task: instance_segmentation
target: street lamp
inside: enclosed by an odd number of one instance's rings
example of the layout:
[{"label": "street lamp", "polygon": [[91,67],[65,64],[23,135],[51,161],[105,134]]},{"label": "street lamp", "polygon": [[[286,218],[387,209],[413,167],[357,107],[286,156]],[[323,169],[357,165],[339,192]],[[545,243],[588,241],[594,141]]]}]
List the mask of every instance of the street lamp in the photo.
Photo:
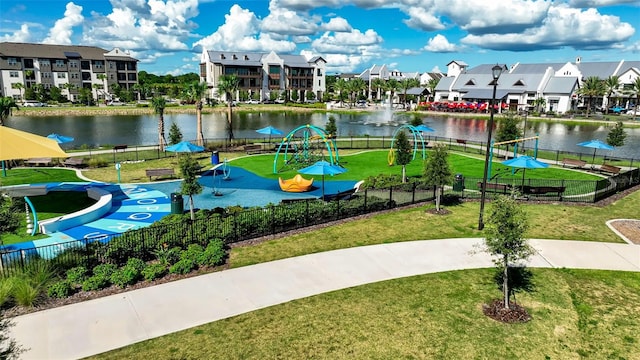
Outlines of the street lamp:
[{"label": "street lamp", "polygon": [[490,116],[487,133],[488,133],[486,148],[485,160],[483,178],[481,190],[480,208],[479,217],[478,230],[482,230],[484,227],[483,216],[486,193],[487,180],[490,157],[491,145],[492,131],[494,119],[494,105],[496,96],[497,82],[502,72],[503,68],[497,64],[492,68],[493,86],[493,90],[492,99],[489,107],[490,111]]}]

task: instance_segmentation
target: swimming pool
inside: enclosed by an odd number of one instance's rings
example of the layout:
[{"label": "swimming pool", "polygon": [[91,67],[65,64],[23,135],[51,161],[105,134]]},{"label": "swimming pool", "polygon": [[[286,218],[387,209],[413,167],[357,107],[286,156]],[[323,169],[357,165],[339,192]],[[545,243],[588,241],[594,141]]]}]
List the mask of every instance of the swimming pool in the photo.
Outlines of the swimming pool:
[{"label": "swimming pool", "polygon": [[[299,199],[318,198],[322,196],[321,180],[320,176],[315,176],[314,185],[312,191],[301,193],[289,193],[281,190],[277,180],[264,178],[239,167],[229,166],[228,179],[221,172],[207,171],[198,180],[203,186],[202,194],[194,195],[194,207],[204,209],[212,209],[216,207],[240,206],[245,207],[265,206],[269,204],[277,204],[286,199]],[[175,181],[139,184],[149,189],[156,190],[168,195],[179,192],[182,180]],[[351,180],[329,181],[325,177],[324,194],[333,194],[353,188],[356,182]],[[184,197],[185,208],[188,208],[188,197]]]}]

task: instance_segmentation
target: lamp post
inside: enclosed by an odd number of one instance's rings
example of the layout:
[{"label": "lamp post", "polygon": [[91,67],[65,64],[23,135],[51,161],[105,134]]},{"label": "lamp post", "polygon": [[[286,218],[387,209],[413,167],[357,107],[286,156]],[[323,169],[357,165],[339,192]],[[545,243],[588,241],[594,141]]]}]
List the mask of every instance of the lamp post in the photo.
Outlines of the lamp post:
[{"label": "lamp post", "polygon": [[483,215],[486,196],[486,191],[488,171],[490,157],[491,145],[492,131],[494,119],[494,105],[496,96],[497,82],[502,72],[503,68],[497,64],[492,68],[493,86],[493,90],[492,99],[489,107],[490,111],[490,116],[487,134],[488,134],[486,148],[485,160],[483,178],[481,192],[480,206],[479,217],[478,230],[482,230],[484,228]]}]

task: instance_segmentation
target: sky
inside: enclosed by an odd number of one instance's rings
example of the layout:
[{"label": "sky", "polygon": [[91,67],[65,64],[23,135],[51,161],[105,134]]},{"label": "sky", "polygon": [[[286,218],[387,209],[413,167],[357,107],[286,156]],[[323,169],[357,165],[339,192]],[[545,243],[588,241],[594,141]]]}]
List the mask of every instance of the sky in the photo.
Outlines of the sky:
[{"label": "sky", "polygon": [[327,61],[327,74],[359,73],[375,64],[386,64],[389,69],[410,72],[446,71],[447,64],[454,60],[463,61],[471,66],[494,63],[561,63],[573,61],[578,57],[585,61],[640,60],[640,0],[318,0],[42,0],[0,0],[0,41],[96,46],[109,50],[116,48],[126,51],[140,61],[138,69],[159,75],[197,72],[202,49],[221,51],[259,52],[321,56]]}]

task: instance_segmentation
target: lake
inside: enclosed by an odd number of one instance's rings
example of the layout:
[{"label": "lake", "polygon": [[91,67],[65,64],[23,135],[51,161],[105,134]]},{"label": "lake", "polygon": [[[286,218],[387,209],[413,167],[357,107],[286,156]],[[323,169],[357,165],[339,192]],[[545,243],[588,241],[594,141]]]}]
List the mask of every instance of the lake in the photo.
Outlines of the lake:
[{"label": "lake", "polygon": [[[150,145],[157,144],[157,115],[98,115],[94,116],[61,116],[39,117],[11,116],[6,122],[7,126],[46,136],[51,132],[74,137],[75,141],[69,144],[63,144],[63,148],[78,147],[84,144],[92,146],[124,144],[131,145]],[[261,137],[254,130],[270,125],[287,133],[299,126],[309,124],[324,128],[330,115],[335,117],[339,136],[392,136],[398,126],[410,122],[410,117],[403,113],[390,114],[383,112],[348,114],[326,113],[255,112],[251,113],[234,113],[234,134],[236,138],[256,138]],[[556,122],[527,121],[526,136],[540,135],[539,149],[562,150],[589,154],[593,151],[575,144],[592,139],[599,139],[605,141],[610,128],[606,126],[588,123],[568,125]],[[424,113],[423,122],[436,131],[428,135],[443,137],[479,141],[486,141],[487,120],[449,116],[432,116]],[[167,135],[171,124],[175,123],[180,127],[184,140],[194,140],[196,136],[196,114],[165,114],[165,127]],[[226,113],[221,113],[203,114],[203,134],[206,139],[225,139]],[[616,149],[611,155],[619,157],[634,158],[640,157],[640,128],[626,128],[627,136],[625,145]],[[500,119],[500,115],[496,115],[496,120]],[[527,147],[534,146],[528,143]]]}]

